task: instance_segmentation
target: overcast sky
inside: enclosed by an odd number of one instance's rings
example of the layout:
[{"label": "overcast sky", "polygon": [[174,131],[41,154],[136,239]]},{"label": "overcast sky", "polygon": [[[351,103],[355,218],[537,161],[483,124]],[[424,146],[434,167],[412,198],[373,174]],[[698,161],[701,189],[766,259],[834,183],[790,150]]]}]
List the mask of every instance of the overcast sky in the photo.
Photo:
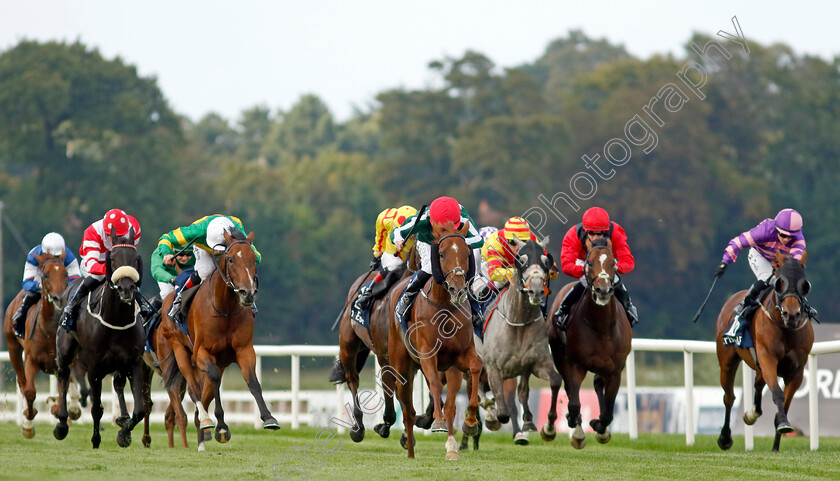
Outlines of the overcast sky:
[{"label": "overcast sky", "polygon": [[377,92],[394,87],[420,88],[431,84],[435,77],[425,68],[430,60],[458,56],[469,48],[485,54],[500,67],[512,67],[538,58],[551,40],[566,35],[570,29],[581,29],[589,36],[624,45],[630,53],[645,58],[655,53],[672,53],[682,56],[682,47],[694,31],[714,35],[719,29],[734,33],[730,17],[737,16],[746,38],[760,43],[785,42],[799,53],[809,53],[829,59],[840,52],[838,2],[702,1],[583,1],[487,0],[477,1],[319,0],[275,1],[151,0],[136,2],[107,0],[39,1],[0,1],[0,48],[5,50],[23,39],[81,41],[89,47],[96,46],[108,59],[118,55],[144,75],[154,77],[175,110],[195,120],[213,110],[234,122],[243,109],[259,104],[275,109],[289,109],[302,94],[313,93],[323,98],[339,121],[350,117],[354,105],[363,106],[372,101]]}]

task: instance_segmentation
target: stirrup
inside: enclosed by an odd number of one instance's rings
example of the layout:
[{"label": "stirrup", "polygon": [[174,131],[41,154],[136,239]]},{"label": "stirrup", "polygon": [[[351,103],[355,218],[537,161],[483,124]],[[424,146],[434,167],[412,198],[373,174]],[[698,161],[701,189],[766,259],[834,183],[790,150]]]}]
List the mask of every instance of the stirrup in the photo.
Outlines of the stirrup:
[{"label": "stirrup", "polygon": [[167,314],[170,318],[177,321],[177,315],[181,305],[181,293],[179,292],[176,296]]},{"label": "stirrup", "polygon": [[569,314],[561,312],[559,309],[555,314],[555,321],[554,323],[558,330],[565,332],[568,326]]}]

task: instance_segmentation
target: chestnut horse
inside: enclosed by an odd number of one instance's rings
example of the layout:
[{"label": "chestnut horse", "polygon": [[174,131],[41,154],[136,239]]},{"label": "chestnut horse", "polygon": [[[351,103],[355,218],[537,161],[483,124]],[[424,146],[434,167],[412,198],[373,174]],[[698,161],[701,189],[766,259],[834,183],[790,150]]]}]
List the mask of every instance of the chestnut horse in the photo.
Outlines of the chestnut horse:
[{"label": "chestnut horse", "polygon": [[[25,438],[32,438],[35,433],[33,420],[37,413],[34,404],[36,397],[35,378],[40,371],[52,374],[57,373],[56,356],[56,337],[57,321],[63,306],[62,295],[68,286],[68,274],[64,264],[66,252],[62,252],[61,256],[52,256],[45,253],[33,255],[38,262],[38,268],[41,273],[41,298],[38,305],[28,310],[24,328],[25,338],[21,339],[14,334],[12,317],[18,308],[25,293],[22,289],[6,309],[4,329],[11,363],[16,372],[19,389],[27,403],[23,413],[25,417],[22,433]],[[71,419],[76,420],[82,415],[77,393],[74,393],[69,413]]]},{"label": "chestnut horse", "polygon": [[[391,317],[388,344],[390,367],[400,378],[396,386],[396,392],[402,406],[405,429],[400,443],[408,450],[408,458],[414,458],[414,436],[415,412],[412,400],[413,379],[417,369],[421,368],[429,384],[432,398],[435,402],[433,431],[447,430],[446,459],[459,459],[458,448],[454,435],[455,400],[465,374],[468,370],[472,377],[468,411],[462,428],[465,434],[473,436],[478,432],[477,414],[479,378],[483,364],[476,354],[472,330],[470,310],[467,303],[469,266],[473,255],[464,237],[470,226],[466,222],[459,230],[450,224],[436,227],[433,232],[435,243],[432,250],[432,263],[439,262],[441,279],[434,279],[423,288],[410,310],[410,317],[407,321],[407,330],[404,334],[394,312],[390,312]],[[389,294],[391,305],[396,305],[400,294],[409,280],[403,280]],[[446,371],[447,395],[444,414],[441,410],[442,384],[440,371]]]},{"label": "chestnut horse", "polygon": [[[181,446],[187,448],[188,444],[186,435],[187,423],[187,416],[182,404],[186,389],[186,381],[184,377],[178,374],[164,375],[168,371],[179,371],[171,346],[163,334],[163,330],[159,325],[152,335],[151,342],[160,363],[156,363],[151,353],[144,353],[143,357],[148,367],[163,378],[172,380],[173,385],[164,385],[170,400],[165,412],[165,426],[168,437],[168,444],[169,448],[174,448],[174,429],[177,425],[180,432]],[[175,293],[171,293],[167,297],[168,303],[166,307],[161,309],[161,316],[170,307]],[[148,434],[147,424],[144,428],[144,435]]]},{"label": "chestnut horse", "polygon": [[[245,237],[239,230],[233,230],[233,235],[225,232],[226,248],[212,274],[200,284],[188,312],[187,319],[189,339],[167,314],[163,317],[160,329],[172,348],[180,373],[173,369],[166,369],[164,383],[170,387],[178,385],[176,377],[182,375],[186,379],[188,392],[197,409],[198,451],[205,451],[204,430],[215,427],[215,439],[222,443],[229,441],[231,434],[225,422],[220,390],[222,375],[226,367],[235,362],[239,367],[258,406],[264,429],[276,430],[281,427],[270,413],[263,397],[261,385],[256,375],[256,357],[253,345],[254,317],[252,308],[258,289],[256,255],[252,248],[254,232]],[[211,420],[206,410],[211,400],[215,400],[216,424]],[[168,313],[173,298],[170,294],[164,301],[162,311]]]},{"label": "chestnut horse", "polygon": [[[795,430],[786,417],[795,393],[802,383],[804,370],[814,341],[814,333],[807,312],[803,312],[804,298],[811,289],[804,270],[807,253],[803,252],[800,262],[790,258],[783,258],[777,251],[773,290],[756,313],[749,327],[755,346],[756,361],[749,349],[737,348],[733,345],[723,346],[723,335],[732,320],[734,307],[745,297],[746,291],[741,291],[731,296],[724,305],[717,319],[716,328],[717,355],[720,367],[720,382],[724,391],[725,419],[718,440],[719,447],[725,451],[733,445],[730,427],[730,413],[735,399],[734,386],[737,369],[741,359],[756,372],[754,404],[750,412],[746,411],[746,401],[744,401],[744,422],[751,426],[762,413],[761,406],[762,391],[765,385],[769,386],[773,401],[777,408],[775,419],[776,432],[772,451],[779,451],[781,435]],[[778,379],[780,375],[784,381],[784,390],[779,386]]]},{"label": "chestnut horse", "polygon": [[[587,253],[584,270],[587,286],[583,297],[571,308],[568,327],[564,335],[553,323],[554,316],[549,316],[549,339],[555,364],[564,382],[568,400],[567,424],[573,431],[570,441],[573,447],[580,449],[585,447],[586,441],[581,422],[579,389],[587,372],[594,372],[594,386],[599,402],[600,413],[598,418],[590,421],[590,425],[596,432],[596,438],[601,444],[609,442],[611,435],[608,428],[613,419],[614,406],[627,356],[631,349],[632,332],[626,314],[620,303],[614,296],[614,282],[616,270],[616,262],[611,249],[611,240],[601,238],[586,242]],[[562,300],[573,284],[569,284],[563,287],[554,301],[551,312],[556,312]]]}]

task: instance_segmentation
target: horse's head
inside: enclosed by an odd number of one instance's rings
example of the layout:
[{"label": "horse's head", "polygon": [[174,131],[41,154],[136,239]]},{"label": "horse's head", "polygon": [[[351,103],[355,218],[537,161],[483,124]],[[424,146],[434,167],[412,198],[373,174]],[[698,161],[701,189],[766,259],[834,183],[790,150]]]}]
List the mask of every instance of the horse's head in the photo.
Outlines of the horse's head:
[{"label": "horse's head", "polygon": [[435,280],[443,286],[449,294],[451,303],[456,306],[466,301],[468,292],[467,281],[474,272],[474,258],[465,238],[469,230],[469,223],[464,223],[459,230],[452,222],[445,224],[433,224],[433,234],[436,241],[432,250],[432,267]]},{"label": "horse's head", "polygon": [[118,237],[113,226],[110,235],[113,246],[107,256],[106,265],[106,277],[110,288],[116,290],[122,303],[133,304],[135,297],[135,292],[140,282],[142,270],[142,261],[134,243],[136,234],[131,226],[126,237]]},{"label": "horse's head", "polygon": [[41,287],[42,295],[57,309],[62,309],[62,295],[67,287],[68,283],[68,274],[64,262],[66,254],[63,250],[60,256],[56,256],[44,253],[42,254],[34,254],[39,266],[41,273]]},{"label": "horse's head", "polygon": [[584,269],[586,279],[588,284],[591,288],[593,299],[598,306],[604,306],[608,304],[614,292],[614,282],[616,266],[616,262],[611,249],[611,240],[602,237],[594,240],[586,239],[587,254]]},{"label": "horse's head", "polygon": [[533,305],[540,305],[547,294],[546,282],[549,268],[549,259],[544,253],[547,239],[541,244],[532,240],[526,242],[514,237],[515,246],[518,250],[516,257],[517,282],[520,284],[520,291],[528,294],[529,302]]},{"label": "horse's head", "polygon": [[805,275],[805,262],[808,255],[804,251],[800,261],[790,257],[784,258],[777,251],[776,258],[776,280],[774,286],[774,290],[778,300],[776,308],[780,313],[783,326],[787,329],[795,330],[803,327],[808,321],[808,314],[803,311],[804,297],[809,293],[811,286]]},{"label": "horse's head", "polygon": [[247,237],[238,230],[234,229],[231,234],[225,231],[226,248],[219,263],[219,270],[228,287],[237,294],[241,305],[250,306],[254,303],[257,295],[259,284],[256,267],[257,256],[251,247],[255,233],[251,232]]}]

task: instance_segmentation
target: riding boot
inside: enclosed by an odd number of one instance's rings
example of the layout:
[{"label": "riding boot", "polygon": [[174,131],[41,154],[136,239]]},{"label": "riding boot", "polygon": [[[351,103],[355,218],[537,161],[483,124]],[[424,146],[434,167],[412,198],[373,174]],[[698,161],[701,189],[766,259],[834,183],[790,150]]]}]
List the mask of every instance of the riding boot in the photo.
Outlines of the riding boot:
[{"label": "riding boot", "polygon": [[581,282],[576,282],[563,299],[559,308],[554,314],[555,318],[555,324],[558,329],[562,331],[566,330],[568,323],[568,318],[570,309],[582,296],[586,289]]},{"label": "riding boot", "polygon": [[483,326],[484,320],[480,312],[479,304],[478,300],[473,298],[473,296],[469,296],[469,300],[471,312],[471,321],[473,325],[475,334],[479,339],[483,341]]},{"label": "riding boot", "polygon": [[200,284],[201,278],[197,272],[193,272],[189,278],[181,288],[177,290],[173,303],[168,313],[169,317],[179,323],[183,323],[183,319],[181,319],[180,312],[183,292],[191,288]]},{"label": "riding boot", "polygon": [[142,295],[139,290],[135,290],[135,301],[139,306],[139,312],[143,320],[144,325],[148,323],[152,318],[156,312],[152,307],[145,299]]},{"label": "riding boot", "polygon": [[93,277],[86,277],[76,290],[69,302],[64,308],[61,320],[60,327],[64,329],[76,339],[79,339],[76,330],[76,326],[81,306],[81,302],[86,296],[103,282]]},{"label": "riding boot", "polygon": [[757,280],[751,287],[742,301],[734,309],[735,316],[738,321],[744,324],[749,325],[755,313],[759,306],[758,298],[761,292],[769,286],[764,280]]},{"label": "riding boot", "polygon": [[395,312],[402,318],[404,319],[421,289],[432,276],[432,275],[421,270],[414,275],[408,284],[405,291],[399,299],[395,308]]},{"label": "riding boot", "polygon": [[22,339],[25,337],[25,325],[26,315],[30,307],[37,303],[41,299],[41,294],[36,291],[27,291],[21,302],[20,306],[13,316],[13,328],[16,336]]},{"label": "riding boot", "polygon": [[377,282],[375,280],[372,288],[361,290],[359,297],[357,301],[361,309],[368,309],[376,299],[380,298],[389,291],[392,286],[398,281],[402,275],[402,269],[394,271],[387,271],[383,278]]},{"label": "riding boot", "polygon": [[620,280],[614,287],[614,295],[624,308],[632,329],[638,322],[638,316],[636,307],[633,304],[625,284]]}]

